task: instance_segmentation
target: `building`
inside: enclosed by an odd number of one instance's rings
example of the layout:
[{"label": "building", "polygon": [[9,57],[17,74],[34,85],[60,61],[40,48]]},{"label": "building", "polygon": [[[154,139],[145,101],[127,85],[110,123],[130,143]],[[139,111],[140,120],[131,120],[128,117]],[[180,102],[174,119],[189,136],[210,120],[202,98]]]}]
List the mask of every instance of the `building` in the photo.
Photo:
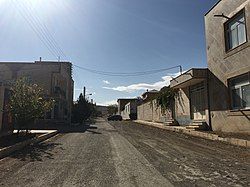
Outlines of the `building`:
[{"label": "building", "polygon": [[132,115],[137,116],[137,105],[139,104],[140,100],[137,98],[126,99],[128,98],[124,99],[119,99],[117,100],[118,104],[118,112],[116,112],[124,118],[122,119],[130,119],[131,114]]},{"label": "building", "polygon": [[39,85],[44,91],[45,97],[52,97],[55,101],[54,109],[46,114],[45,119],[52,121],[52,120],[66,123],[70,123],[71,119],[71,110],[73,98],[73,91],[72,68],[72,64],[68,62],[61,62],[39,61],[35,61],[34,63],[30,62],[0,62],[0,106],[2,110],[0,110],[0,126],[2,130],[7,129],[10,124],[10,120],[7,113],[4,110],[7,104],[10,96],[10,88],[16,79],[24,76],[28,78],[31,82]]},{"label": "building", "polygon": [[208,93],[210,83],[209,80],[209,71],[206,67],[202,69],[194,68],[182,74],[175,78],[170,81],[170,87],[175,90],[177,94],[176,93],[174,104],[172,109],[173,111],[173,117],[178,123],[180,125],[188,126],[203,130],[211,128],[210,117],[209,102],[208,97],[209,91]]},{"label": "building", "polygon": [[205,16],[207,55],[208,67],[211,73],[210,80],[214,83],[210,87],[209,93],[212,129],[218,131],[228,131],[232,132],[239,131],[250,131],[250,42],[249,44],[250,36],[250,0],[220,0]]},{"label": "building", "polygon": [[129,102],[125,105],[123,112],[122,110],[121,114],[122,118],[126,120],[131,119],[135,120],[136,118],[137,120],[137,108],[139,101],[140,100],[133,100]]},{"label": "building", "polygon": [[180,125],[193,125],[202,128],[206,127],[214,131],[235,132],[250,132],[250,47],[249,43],[250,35],[250,0],[219,0],[208,12],[205,16],[206,42],[208,68],[198,69],[192,69],[170,81],[170,87],[178,91],[173,109],[174,113],[174,118],[178,121]]},{"label": "building", "polygon": [[174,123],[174,121],[172,119],[172,111],[170,110],[161,110],[163,109],[159,106],[158,106],[156,97],[158,96],[159,92],[160,91],[154,90],[150,90],[152,91],[147,91],[143,93],[141,97],[142,99],[142,101],[140,105],[138,105],[137,110],[138,115],[137,116],[138,120],[140,120],[152,122],[157,122],[164,123],[168,125],[173,125]]}]

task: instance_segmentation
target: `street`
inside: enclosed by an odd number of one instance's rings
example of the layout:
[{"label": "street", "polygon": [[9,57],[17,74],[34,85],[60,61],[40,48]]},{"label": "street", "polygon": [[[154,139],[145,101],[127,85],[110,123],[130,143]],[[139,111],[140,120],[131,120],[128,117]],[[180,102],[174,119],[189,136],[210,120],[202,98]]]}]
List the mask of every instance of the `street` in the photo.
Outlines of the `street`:
[{"label": "street", "polygon": [[40,144],[31,146],[8,157],[0,160],[0,185],[3,186],[250,186],[250,150],[245,148],[241,148],[214,141],[210,141],[199,138],[191,137],[183,134],[165,131],[129,122],[107,122],[102,119],[98,119],[95,124],[91,125],[86,129],[79,129],[66,132],[62,132],[48,140]]}]

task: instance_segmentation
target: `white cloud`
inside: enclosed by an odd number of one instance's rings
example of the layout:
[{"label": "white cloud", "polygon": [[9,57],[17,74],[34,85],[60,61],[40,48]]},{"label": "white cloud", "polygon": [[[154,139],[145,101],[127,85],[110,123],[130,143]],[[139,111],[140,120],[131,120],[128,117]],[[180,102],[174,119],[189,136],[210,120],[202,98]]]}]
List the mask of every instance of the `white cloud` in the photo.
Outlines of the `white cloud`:
[{"label": "white cloud", "polygon": [[106,101],[101,103],[97,103],[97,105],[106,106],[110,105],[117,104],[117,100],[112,100],[110,101]]},{"label": "white cloud", "polygon": [[105,80],[103,80],[103,83],[109,85],[111,83],[109,81]]},{"label": "white cloud", "polygon": [[102,88],[116,91],[132,93],[132,92],[137,91],[144,90],[144,91],[148,89],[148,90],[157,89],[155,90],[160,90],[162,87],[167,86],[170,84],[170,80],[174,77],[178,76],[179,74],[180,73],[176,73],[174,74],[170,74],[166,76],[162,77],[162,80],[151,84],[147,83],[139,83],[126,86],[108,87],[104,87]]}]

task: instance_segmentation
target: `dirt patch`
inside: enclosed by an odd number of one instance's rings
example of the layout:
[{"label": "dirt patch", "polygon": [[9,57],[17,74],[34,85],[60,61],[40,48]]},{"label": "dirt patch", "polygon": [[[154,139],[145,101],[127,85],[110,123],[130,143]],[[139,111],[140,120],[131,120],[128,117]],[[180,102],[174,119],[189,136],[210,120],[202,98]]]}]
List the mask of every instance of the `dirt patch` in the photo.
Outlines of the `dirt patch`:
[{"label": "dirt patch", "polygon": [[146,159],[166,178],[175,186],[249,186],[250,182],[249,179],[250,161],[250,149],[230,145],[222,142],[209,140],[180,133],[168,131],[131,122],[110,122],[120,134],[127,138],[130,143],[137,148]]}]

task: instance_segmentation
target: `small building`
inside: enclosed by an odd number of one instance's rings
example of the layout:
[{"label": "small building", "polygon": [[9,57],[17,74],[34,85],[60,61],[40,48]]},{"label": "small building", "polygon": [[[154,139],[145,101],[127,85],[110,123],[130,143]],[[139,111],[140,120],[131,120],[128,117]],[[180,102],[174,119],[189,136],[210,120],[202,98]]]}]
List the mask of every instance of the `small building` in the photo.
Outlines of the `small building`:
[{"label": "small building", "polygon": [[122,118],[126,120],[126,119],[130,119],[130,116],[137,116],[137,105],[139,104],[140,100],[137,98],[126,99],[128,98],[124,99],[119,99],[117,100],[118,104],[118,114],[122,116]]},{"label": "small building", "polygon": [[70,123],[71,119],[71,111],[73,100],[73,89],[72,68],[72,64],[69,62],[38,61],[37,61],[33,62],[0,62],[0,108],[1,106],[0,115],[0,131],[7,131],[4,129],[11,129],[11,123],[9,114],[5,111],[10,97],[10,87],[14,84],[15,80],[21,77],[27,77],[31,82],[36,84],[40,86],[44,91],[44,96],[52,98],[55,100],[55,104],[51,112],[46,113],[44,120],[60,122],[65,123]]},{"label": "small building", "polygon": [[201,69],[194,68],[175,78],[170,81],[170,87],[175,90],[176,90],[176,94],[174,104],[172,109],[173,111],[173,118],[177,121],[179,125],[189,126],[196,126],[201,129],[206,129],[210,128],[210,123],[209,102],[208,97],[209,91],[208,93],[209,85],[209,70],[205,68]]}]

